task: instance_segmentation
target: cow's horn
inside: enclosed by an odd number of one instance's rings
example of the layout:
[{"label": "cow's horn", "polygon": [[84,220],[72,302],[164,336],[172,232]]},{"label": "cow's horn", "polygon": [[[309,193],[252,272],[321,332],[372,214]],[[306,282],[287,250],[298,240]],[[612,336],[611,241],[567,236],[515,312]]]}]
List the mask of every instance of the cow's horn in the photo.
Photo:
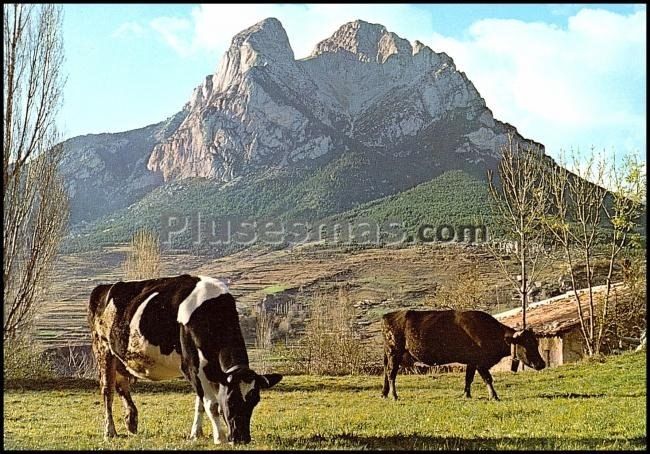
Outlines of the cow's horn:
[{"label": "cow's horn", "polygon": [[224,374],[229,374],[237,370],[245,368],[246,366],[240,364],[236,364],[224,372]]},{"label": "cow's horn", "polygon": [[243,369],[247,367],[247,366],[239,364],[236,364],[225,371],[224,374],[228,376],[227,377],[226,379],[228,383],[232,383],[232,373],[240,369]]}]

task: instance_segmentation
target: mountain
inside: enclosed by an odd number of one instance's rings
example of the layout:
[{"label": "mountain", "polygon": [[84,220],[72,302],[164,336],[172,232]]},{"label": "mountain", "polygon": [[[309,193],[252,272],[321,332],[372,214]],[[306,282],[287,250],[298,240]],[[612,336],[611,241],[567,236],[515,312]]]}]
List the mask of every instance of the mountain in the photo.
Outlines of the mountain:
[{"label": "mountain", "polygon": [[164,121],[134,130],[117,133],[91,134],[75,137],[63,142],[64,152],[60,167],[71,201],[70,221],[73,225],[90,221],[135,202],[164,182],[161,175],[147,169],[147,160],[154,146],[176,129],[186,114],[182,111]]},{"label": "mountain", "polygon": [[[444,226],[455,229],[461,226],[468,226],[487,229],[489,234],[494,232],[496,227],[489,206],[489,199],[486,180],[469,175],[461,170],[451,170],[431,180],[399,193],[362,204],[351,210],[341,212],[324,220],[333,223],[347,223],[358,226],[364,221],[373,221],[380,224],[388,220],[399,220],[403,222],[401,230],[407,236],[418,241],[426,241],[433,237],[436,233],[419,230],[425,226],[437,227]],[[453,238],[455,233],[459,234],[460,241],[462,233],[455,231],[444,235],[446,239]]]},{"label": "mountain", "polygon": [[241,32],[234,37],[216,72],[196,88],[188,106],[188,115],[175,133],[154,148],[148,163],[148,169],[162,174],[165,181],[192,176],[201,176],[224,182],[260,169],[283,167],[346,151],[364,149],[370,157],[405,156],[428,150],[434,163],[450,159],[474,164],[498,158],[498,147],[504,143],[508,132],[516,132],[513,127],[496,121],[473,85],[446,54],[435,52],[418,41],[413,45],[381,26],[358,20],[344,25],[329,38],[317,44],[309,57],[296,61],[285,31],[277,19],[267,19]]},{"label": "mountain", "polygon": [[[486,168],[494,168],[509,133],[525,147],[544,148],[541,144],[522,138],[513,126],[496,120],[475,87],[447,54],[434,51],[420,42],[410,43],[380,25],[358,20],[342,25],[332,36],[318,43],[307,58],[296,60],[283,27],[278,20],[270,17],[235,35],[216,72],[206,77],[180,112],[164,122],[126,133],[80,136],[65,143],[70,154],[62,167],[72,193],[73,220],[93,221],[103,216],[103,226],[118,213],[139,212],[145,207],[155,213],[171,200],[155,196],[170,191],[189,204],[188,195],[206,191],[220,199],[227,193],[236,198],[213,203],[230,212],[236,207],[247,215],[276,214],[316,219],[354,208],[359,204],[395,194],[430,180],[450,170],[460,170],[477,178],[484,178]],[[202,200],[190,204],[209,208],[212,200]],[[279,193],[268,188],[283,188]]]}]

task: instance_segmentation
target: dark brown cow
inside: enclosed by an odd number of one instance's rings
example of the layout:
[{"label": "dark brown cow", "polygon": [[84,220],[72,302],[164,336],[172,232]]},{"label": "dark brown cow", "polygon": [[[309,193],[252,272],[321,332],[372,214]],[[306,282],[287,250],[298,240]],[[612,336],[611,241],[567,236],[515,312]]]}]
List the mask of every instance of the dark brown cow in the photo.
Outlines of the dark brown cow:
[{"label": "dark brown cow", "polygon": [[464,395],[471,398],[470,387],[477,369],[488,388],[490,397],[498,401],[489,369],[499,362],[502,358],[511,354],[525,364],[538,370],[544,369],[545,363],[539,353],[537,340],[531,329],[517,331],[501,323],[487,313],[480,311],[457,311],[453,310],[427,311],[401,310],[383,315],[382,328],[384,340],[384,381],[382,396],[386,398],[390,390],[394,399],[398,398],[395,387],[395,381],[401,361],[407,359],[416,364],[432,366],[453,363],[467,364]]},{"label": "dark brown cow", "polygon": [[[196,393],[195,415],[190,438],[202,437],[202,419],[205,411],[212,424],[214,443],[220,443],[226,440],[233,443],[250,442],[250,421],[253,409],[260,400],[259,391],[279,383],[282,377],[278,374],[259,375],[250,369],[235,302],[226,285],[218,280],[203,276],[183,276],[101,285],[95,288],[90,296],[88,316],[92,337],[93,350],[98,364],[101,391],[104,399],[105,423],[105,437],[114,437],[116,433],[112,415],[113,388],[123,400],[127,430],[136,434],[138,421],[137,410],[130,394],[129,385],[135,378],[162,380],[185,376],[192,384]],[[225,420],[228,434],[222,429],[221,416]]]}]

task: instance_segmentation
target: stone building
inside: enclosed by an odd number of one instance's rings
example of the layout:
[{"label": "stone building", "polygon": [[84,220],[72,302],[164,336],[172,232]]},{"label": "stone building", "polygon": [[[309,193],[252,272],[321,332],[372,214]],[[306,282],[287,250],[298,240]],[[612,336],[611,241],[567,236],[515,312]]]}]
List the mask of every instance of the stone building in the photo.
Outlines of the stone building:
[{"label": "stone building", "polygon": [[[579,360],[585,355],[585,348],[580,326],[574,294],[572,291],[551,298],[530,304],[526,312],[526,327],[533,329],[538,338],[540,354],[546,362],[548,367],[554,367]],[[517,308],[494,315],[495,318],[506,325],[519,330],[522,326],[521,308]],[[581,301],[584,317],[589,315],[588,289],[583,289],[578,291]],[[492,368],[493,371],[510,370],[511,358],[508,356]],[[604,298],[605,285],[593,287],[596,305]],[[623,291],[623,287],[621,283],[612,286],[612,299],[615,292],[620,295]]]}]

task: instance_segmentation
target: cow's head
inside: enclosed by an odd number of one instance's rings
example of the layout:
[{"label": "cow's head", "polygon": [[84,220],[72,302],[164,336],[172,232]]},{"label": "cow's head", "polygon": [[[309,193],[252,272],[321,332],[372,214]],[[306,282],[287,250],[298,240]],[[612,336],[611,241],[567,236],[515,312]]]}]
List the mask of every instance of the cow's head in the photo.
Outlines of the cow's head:
[{"label": "cow's head", "polygon": [[529,329],[515,331],[512,335],[506,335],[505,341],[513,346],[514,356],[528,366],[537,370],[541,370],[545,368],[546,364],[539,353],[539,347],[537,339],[533,331]]},{"label": "cow's head", "polygon": [[250,423],[253,410],[260,400],[260,390],[272,387],[282,379],[282,374],[272,374],[260,375],[247,367],[243,367],[226,373],[220,384],[218,396],[219,409],[227,425],[228,431],[228,441],[232,443],[247,443],[251,442],[250,429]]}]

